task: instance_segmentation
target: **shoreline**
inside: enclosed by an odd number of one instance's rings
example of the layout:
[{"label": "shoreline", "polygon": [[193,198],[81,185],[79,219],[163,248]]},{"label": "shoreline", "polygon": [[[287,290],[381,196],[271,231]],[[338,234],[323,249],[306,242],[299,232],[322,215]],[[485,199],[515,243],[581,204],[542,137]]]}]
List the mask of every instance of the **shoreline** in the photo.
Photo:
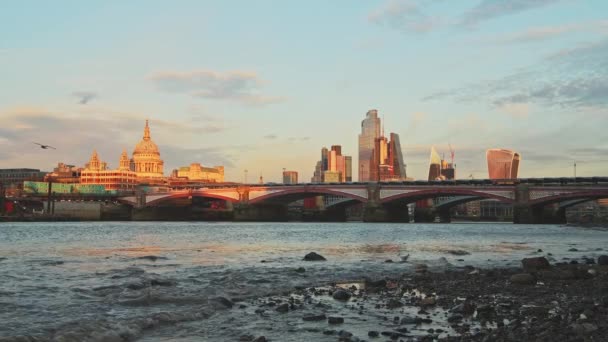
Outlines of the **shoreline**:
[{"label": "shoreline", "polygon": [[[372,279],[362,276],[359,281],[347,281],[297,289],[293,292],[241,301],[237,299],[223,315],[228,315],[231,320],[241,321],[246,328],[229,332],[221,329],[223,335],[209,335],[214,341],[295,341],[300,340],[341,341],[430,341],[605,341],[608,331],[608,256],[600,261],[605,264],[580,264],[558,263],[552,266],[542,257],[525,259],[523,268],[492,268],[480,269],[470,266],[436,272],[431,272],[425,264],[415,265],[415,272]],[[276,332],[275,325],[290,327],[299,325],[300,329]],[[248,330],[246,322],[257,322],[254,329]],[[223,321],[223,317],[216,320],[219,325]]]}]

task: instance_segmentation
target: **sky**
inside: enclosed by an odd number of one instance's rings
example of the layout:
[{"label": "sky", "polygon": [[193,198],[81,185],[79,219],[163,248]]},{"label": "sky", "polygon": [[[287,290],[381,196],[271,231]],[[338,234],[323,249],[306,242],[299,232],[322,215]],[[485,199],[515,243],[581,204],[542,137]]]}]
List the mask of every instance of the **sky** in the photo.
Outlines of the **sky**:
[{"label": "sky", "polygon": [[[122,150],[130,153],[142,137],[146,118],[150,120],[151,132],[165,162],[165,172],[196,162],[206,166],[225,165],[227,181],[256,181],[261,174],[267,182],[280,182],[283,168],[299,172],[300,181],[309,181],[323,146],[342,145],[343,154],[353,156],[353,165],[358,165],[358,135],[367,110],[378,109],[386,131],[399,133],[408,175],[417,179],[427,178],[431,145],[449,159],[449,143],[454,147],[458,178],[487,178],[486,148],[508,148],[522,153],[521,177],[552,177],[573,176],[575,162],[577,176],[604,176],[608,175],[608,4],[603,0],[359,0],[153,1],[7,0],[0,3],[0,168],[30,167],[50,171],[59,162],[84,166],[94,149],[112,167],[117,167]],[[57,150],[42,150],[31,142],[54,145]]]}]

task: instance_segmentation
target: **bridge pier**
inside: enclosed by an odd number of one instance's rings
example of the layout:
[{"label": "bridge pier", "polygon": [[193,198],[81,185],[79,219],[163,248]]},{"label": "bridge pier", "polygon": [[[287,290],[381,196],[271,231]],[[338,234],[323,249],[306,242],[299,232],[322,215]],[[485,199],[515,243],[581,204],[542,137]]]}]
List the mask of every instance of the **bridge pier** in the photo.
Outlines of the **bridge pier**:
[{"label": "bridge pier", "polygon": [[408,223],[410,222],[408,210],[407,206],[389,205],[375,205],[367,205],[364,207],[363,220],[365,222],[377,222]]},{"label": "bridge pier", "polygon": [[414,222],[419,223],[430,223],[435,222],[435,218],[437,214],[435,208],[430,207],[428,208],[422,208],[416,207],[414,213]]},{"label": "bridge pier", "polygon": [[567,223],[565,209],[561,209],[556,205],[541,207],[543,206],[533,206],[529,205],[515,204],[513,210],[513,215],[514,223],[519,224],[563,224]]},{"label": "bridge pier", "polygon": [[257,204],[253,205],[244,203],[241,203],[234,206],[234,221],[253,221],[276,222],[284,222],[288,221],[288,213],[287,206],[282,204]]},{"label": "bridge pier", "polygon": [[437,209],[436,214],[439,218],[441,223],[451,223],[451,212],[449,208],[448,209],[438,210]]}]

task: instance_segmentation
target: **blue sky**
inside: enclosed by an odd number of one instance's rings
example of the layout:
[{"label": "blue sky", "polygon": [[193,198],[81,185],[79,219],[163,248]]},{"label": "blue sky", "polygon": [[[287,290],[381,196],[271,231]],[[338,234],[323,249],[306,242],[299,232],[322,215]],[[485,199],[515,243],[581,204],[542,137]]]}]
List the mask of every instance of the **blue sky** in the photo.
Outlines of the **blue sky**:
[{"label": "blue sky", "polygon": [[[456,148],[457,177],[487,177],[484,149],[497,147],[515,149],[523,154],[521,177],[572,176],[574,160],[580,176],[608,174],[608,3],[604,1],[549,0],[491,0],[263,1],[181,1],[4,1],[0,6],[0,168],[33,167],[49,170],[59,161],[83,166],[94,148],[114,168],[123,149],[130,152],[141,137],[145,118],[150,118],[153,139],[159,146],[167,171],[196,161],[206,165],[226,165],[227,179],[241,181],[246,168],[250,182],[262,174],[267,181],[279,181],[282,167],[299,171],[301,181],[310,179],[322,147],[340,143],[357,164],[357,136],[367,109],[378,109],[388,131],[400,134],[408,175],[422,180],[426,177],[431,146],[448,155],[448,143]],[[55,151],[37,149],[32,140],[55,145]]]}]

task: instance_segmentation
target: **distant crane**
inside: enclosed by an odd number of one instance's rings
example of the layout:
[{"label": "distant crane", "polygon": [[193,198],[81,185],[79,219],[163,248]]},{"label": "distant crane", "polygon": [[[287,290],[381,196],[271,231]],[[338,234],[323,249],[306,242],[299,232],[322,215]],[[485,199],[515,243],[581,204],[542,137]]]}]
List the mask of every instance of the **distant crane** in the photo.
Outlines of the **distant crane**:
[{"label": "distant crane", "polygon": [[455,151],[451,144],[451,143],[448,144],[449,148],[451,157],[451,164],[454,165],[455,155]]}]

